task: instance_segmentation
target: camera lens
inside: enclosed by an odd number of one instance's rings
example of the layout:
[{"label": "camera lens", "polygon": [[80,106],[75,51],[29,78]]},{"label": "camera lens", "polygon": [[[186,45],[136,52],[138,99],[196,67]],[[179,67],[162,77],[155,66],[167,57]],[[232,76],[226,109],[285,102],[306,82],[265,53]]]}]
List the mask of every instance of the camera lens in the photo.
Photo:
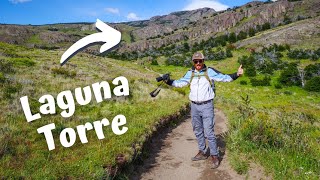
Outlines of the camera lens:
[{"label": "camera lens", "polygon": [[158,77],[156,78],[157,82],[159,82],[163,80],[163,78],[162,77]]}]

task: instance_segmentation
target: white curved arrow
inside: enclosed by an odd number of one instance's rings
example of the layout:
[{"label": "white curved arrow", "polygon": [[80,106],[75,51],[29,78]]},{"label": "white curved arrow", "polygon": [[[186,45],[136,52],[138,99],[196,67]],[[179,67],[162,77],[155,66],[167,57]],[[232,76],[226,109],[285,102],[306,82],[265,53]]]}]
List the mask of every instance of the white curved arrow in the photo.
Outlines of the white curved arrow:
[{"label": "white curved arrow", "polygon": [[97,19],[96,26],[101,32],[89,35],[81,39],[71,46],[62,56],[60,61],[61,65],[61,66],[65,64],[69,58],[70,58],[74,55],[80,50],[93,43],[100,42],[106,42],[101,46],[100,50],[100,54],[115,46],[121,41],[121,33],[115,29],[109,26],[103,22],[101,20]]}]

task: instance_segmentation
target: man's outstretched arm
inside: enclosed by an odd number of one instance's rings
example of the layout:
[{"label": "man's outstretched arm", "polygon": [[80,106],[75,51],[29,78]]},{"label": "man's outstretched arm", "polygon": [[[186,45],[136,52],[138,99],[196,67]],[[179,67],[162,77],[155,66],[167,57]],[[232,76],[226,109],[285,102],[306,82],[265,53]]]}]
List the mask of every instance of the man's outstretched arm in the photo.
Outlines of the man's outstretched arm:
[{"label": "man's outstretched arm", "polygon": [[176,87],[181,87],[185,86],[189,84],[192,73],[190,69],[181,79],[177,80],[173,80],[169,79],[166,83],[169,85]]},{"label": "man's outstretched arm", "polygon": [[209,68],[208,70],[208,74],[209,78],[215,81],[225,82],[229,82],[235,80],[240,76],[244,73],[243,72],[242,65],[240,65],[240,66],[237,72],[236,72],[232,74],[223,74],[217,70],[213,68]]}]

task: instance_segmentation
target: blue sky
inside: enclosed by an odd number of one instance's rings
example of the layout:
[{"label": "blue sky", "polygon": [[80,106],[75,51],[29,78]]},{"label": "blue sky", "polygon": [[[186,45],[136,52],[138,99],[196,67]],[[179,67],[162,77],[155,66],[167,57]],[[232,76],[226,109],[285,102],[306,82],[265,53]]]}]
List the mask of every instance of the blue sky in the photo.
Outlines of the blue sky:
[{"label": "blue sky", "polygon": [[107,22],[120,22],[138,20],[148,19],[153,16],[158,15],[164,15],[175,11],[188,10],[204,7],[211,7],[218,11],[231,7],[242,5],[251,1],[247,0],[167,0],[138,0],[134,1],[126,0],[0,0],[0,23],[11,24],[31,24],[35,25],[56,23],[79,22],[95,22],[97,18]]}]

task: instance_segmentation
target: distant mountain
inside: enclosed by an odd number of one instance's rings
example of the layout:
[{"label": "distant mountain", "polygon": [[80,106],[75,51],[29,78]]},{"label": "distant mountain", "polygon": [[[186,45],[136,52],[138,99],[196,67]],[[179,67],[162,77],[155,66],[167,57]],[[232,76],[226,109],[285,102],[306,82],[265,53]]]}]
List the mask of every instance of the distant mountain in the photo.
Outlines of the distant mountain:
[{"label": "distant mountain", "polygon": [[[314,19],[320,15],[320,1],[316,0],[306,0],[302,1],[292,0],[281,0],[274,2],[261,2],[257,1],[251,2],[239,7],[230,8],[224,11],[217,12],[213,9],[205,8],[189,11],[184,11],[174,12],[167,15],[153,17],[149,20],[110,24],[122,32],[123,40],[118,51],[121,52],[133,52],[131,51],[141,52],[151,48],[156,48],[182,42],[187,42],[191,45],[196,42],[220,35],[243,31],[247,32],[251,28],[255,29],[268,23],[271,28],[305,19]],[[65,48],[82,37],[92,33],[96,32],[94,24],[82,23],[58,24],[37,26],[11,25],[0,25],[0,41],[15,44],[23,45],[29,47],[52,49]],[[319,20],[310,22],[319,24]],[[317,32],[318,28],[312,29]]]}]

